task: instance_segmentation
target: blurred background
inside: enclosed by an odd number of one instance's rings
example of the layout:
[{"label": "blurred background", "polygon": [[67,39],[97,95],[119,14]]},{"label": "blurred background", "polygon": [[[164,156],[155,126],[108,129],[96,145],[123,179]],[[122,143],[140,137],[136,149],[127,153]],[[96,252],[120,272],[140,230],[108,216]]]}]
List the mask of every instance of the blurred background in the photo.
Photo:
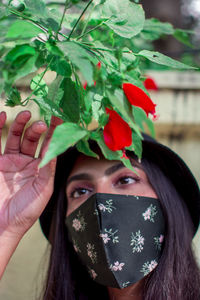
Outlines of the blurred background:
[{"label": "blurred background", "polygon": [[[155,80],[159,90],[150,92],[152,100],[157,104],[157,111],[160,115],[159,120],[155,122],[156,132],[156,136],[159,141],[167,145],[177,152],[185,161],[191,169],[200,184],[200,72],[190,71],[183,72],[164,70],[157,66],[150,64],[145,73]],[[39,297],[42,287],[48,262],[49,249],[50,247],[40,229],[39,222],[36,223],[23,238],[11,260],[0,283],[0,299],[7,300],[35,300]],[[171,23],[177,28],[181,28],[194,31],[191,37],[192,48],[180,43],[172,37],[162,38],[152,43],[154,49],[189,64],[200,65],[200,0],[142,0],[141,2],[146,13],[147,18],[155,17],[162,21]],[[5,141],[9,126],[17,113],[22,108],[9,108],[4,106],[4,101],[0,101],[0,110],[7,110],[8,120],[3,135],[3,140]],[[194,249],[198,261],[200,264],[200,232],[199,230],[194,239]],[[32,121],[36,120],[41,118],[37,106],[32,105],[28,106],[32,113]],[[18,86],[25,96],[28,92],[27,86],[28,78],[22,82],[18,82]],[[52,73],[47,73],[44,81],[51,81]]]}]

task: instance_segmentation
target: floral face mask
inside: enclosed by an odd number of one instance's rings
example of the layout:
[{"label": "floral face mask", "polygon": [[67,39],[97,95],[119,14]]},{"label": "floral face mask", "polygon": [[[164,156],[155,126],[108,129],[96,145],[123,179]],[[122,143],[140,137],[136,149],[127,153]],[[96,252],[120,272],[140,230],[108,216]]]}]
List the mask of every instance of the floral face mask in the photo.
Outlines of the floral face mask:
[{"label": "floral face mask", "polygon": [[140,280],[154,269],[157,265],[162,252],[162,247],[164,239],[165,225],[164,219],[160,204],[158,199],[140,196],[130,196],[114,194],[107,194],[99,193],[92,196],[66,218],[66,224],[69,234],[69,236],[80,259],[87,268],[92,278],[98,283],[107,286],[118,288],[124,288]]}]

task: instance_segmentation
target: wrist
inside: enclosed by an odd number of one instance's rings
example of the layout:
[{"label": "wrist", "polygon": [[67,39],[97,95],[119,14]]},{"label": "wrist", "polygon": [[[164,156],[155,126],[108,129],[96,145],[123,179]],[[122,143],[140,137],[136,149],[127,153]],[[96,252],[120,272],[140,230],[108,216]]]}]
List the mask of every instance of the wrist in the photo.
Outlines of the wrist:
[{"label": "wrist", "polygon": [[5,231],[0,234],[0,278],[1,278],[4,272],[9,261],[16,249],[22,237],[23,236],[12,234],[9,232],[7,232]]}]

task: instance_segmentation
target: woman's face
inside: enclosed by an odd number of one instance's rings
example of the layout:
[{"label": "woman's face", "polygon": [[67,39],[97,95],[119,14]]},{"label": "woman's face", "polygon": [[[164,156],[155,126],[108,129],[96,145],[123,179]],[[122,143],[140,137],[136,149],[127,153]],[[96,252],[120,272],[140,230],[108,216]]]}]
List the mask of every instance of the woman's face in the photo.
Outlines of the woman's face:
[{"label": "woman's face", "polygon": [[158,198],[150,183],[149,182],[147,177],[141,166],[138,162],[133,161],[133,165],[138,174],[137,175],[132,171],[124,166],[121,162],[117,161],[110,161],[103,158],[97,159],[82,155],[79,155],[69,176],[67,182],[66,192],[68,203],[67,216],[71,213],[90,197],[92,195],[96,193],[106,193],[117,194],[134,195]]}]

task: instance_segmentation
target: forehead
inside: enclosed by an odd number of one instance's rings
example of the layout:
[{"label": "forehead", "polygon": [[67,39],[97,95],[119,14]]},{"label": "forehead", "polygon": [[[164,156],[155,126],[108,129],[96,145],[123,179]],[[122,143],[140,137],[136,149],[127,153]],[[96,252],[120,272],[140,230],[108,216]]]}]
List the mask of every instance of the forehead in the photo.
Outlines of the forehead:
[{"label": "forehead", "polygon": [[[69,176],[79,173],[83,173],[94,172],[98,173],[103,172],[113,166],[120,166],[120,164],[122,168],[125,168],[122,162],[115,160],[108,160],[104,158],[100,153],[99,158],[99,159],[83,155],[84,154],[79,154],[75,161],[75,162]],[[131,161],[134,167],[136,167],[142,169],[142,167],[140,163],[134,159],[131,158]]]},{"label": "forehead", "polygon": [[75,174],[73,173],[86,172],[92,170],[100,170],[108,167],[113,165],[117,163],[117,161],[110,161],[105,159],[104,157],[100,156],[99,159],[83,155],[84,154],[80,154],[76,159],[73,167],[70,173],[70,175]]}]

